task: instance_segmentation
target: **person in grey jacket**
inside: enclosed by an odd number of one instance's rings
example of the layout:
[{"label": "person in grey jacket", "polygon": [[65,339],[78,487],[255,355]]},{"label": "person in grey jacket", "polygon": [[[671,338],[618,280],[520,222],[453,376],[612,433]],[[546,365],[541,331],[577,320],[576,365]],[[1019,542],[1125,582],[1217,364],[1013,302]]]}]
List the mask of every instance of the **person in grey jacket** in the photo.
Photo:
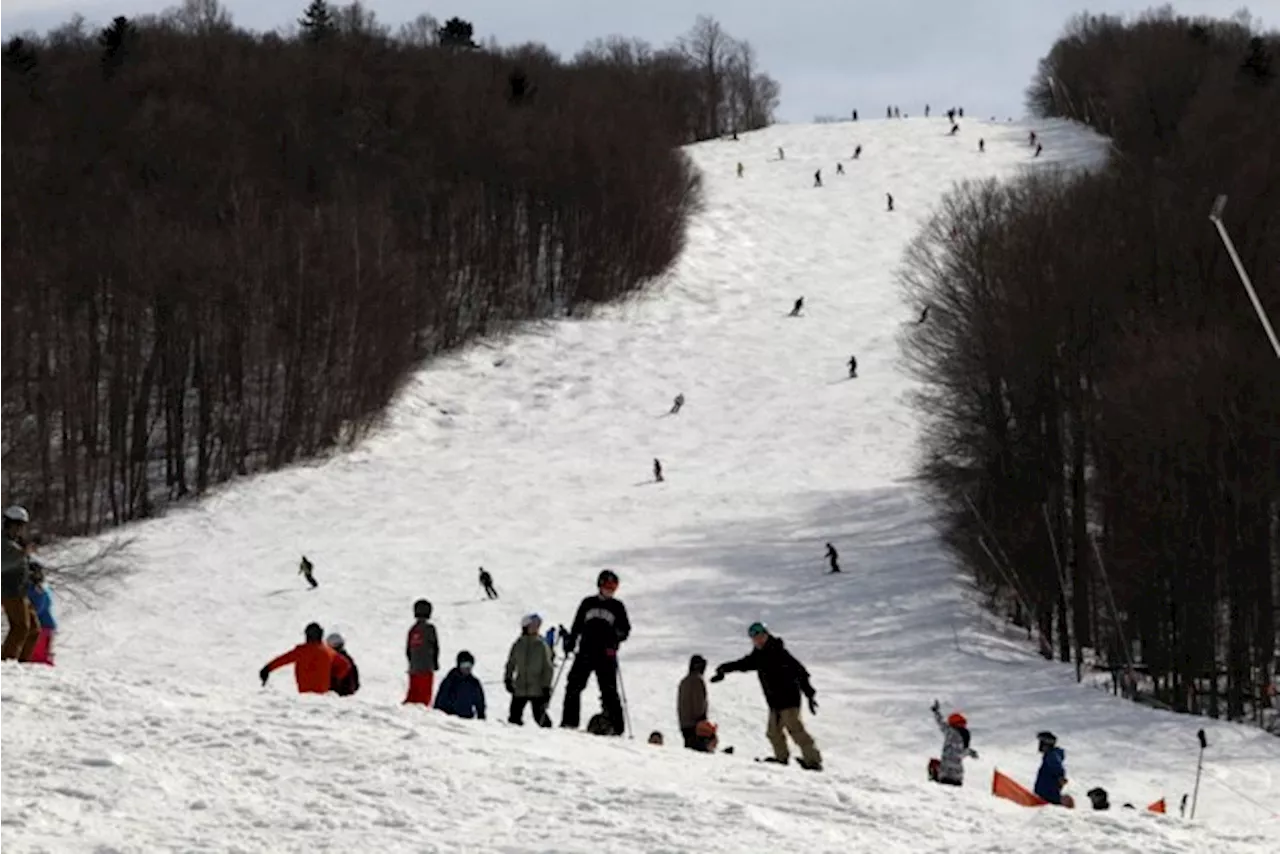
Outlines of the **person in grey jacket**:
[{"label": "person in grey jacket", "polygon": [[27,593],[30,582],[29,556],[25,538],[29,515],[23,507],[15,505],[6,509],[3,514],[2,562],[0,562],[0,599],[10,629],[3,640],[2,659],[29,661],[39,638],[39,621]]},{"label": "person in grey jacket", "polygon": [[408,662],[409,686],[404,702],[430,706],[434,687],[434,674],[439,668],[439,644],[436,628],[429,621],[432,611],[432,605],[428,600],[422,599],[415,602],[414,607],[415,622],[409,631],[406,644],[406,654]]},{"label": "person in grey jacket", "polygon": [[978,753],[970,748],[970,735],[965,717],[956,711],[943,720],[938,703],[936,699],[931,709],[938,727],[944,735],[944,744],[937,772],[936,782],[947,785],[962,786],[964,774],[963,761],[966,756],[977,759]]},{"label": "person in grey jacket", "polygon": [[529,614],[521,619],[522,633],[511,647],[504,674],[504,685],[512,697],[508,721],[513,724],[522,725],[524,708],[528,704],[532,704],[534,721],[543,727],[551,727],[551,722],[547,714],[553,676],[553,666],[550,650],[540,633],[542,621],[538,614]]}]

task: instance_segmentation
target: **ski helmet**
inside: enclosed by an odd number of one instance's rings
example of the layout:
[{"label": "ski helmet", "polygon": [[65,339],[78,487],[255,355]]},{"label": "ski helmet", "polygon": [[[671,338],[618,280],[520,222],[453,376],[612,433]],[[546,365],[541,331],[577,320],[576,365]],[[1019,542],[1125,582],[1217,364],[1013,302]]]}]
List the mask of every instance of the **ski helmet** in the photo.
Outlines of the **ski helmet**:
[{"label": "ski helmet", "polygon": [[766,624],[762,622],[754,622],[748,628],[747,633],[750,638],[754,638],[760,635],[768,633],[768,628]]},{"label": "ski helmet", "polygon": [[471,652],[462,649],[457,655],[456,661],[458,666],[461,667],[465,665],[474,665],[475,659]]},{"label": "ski helmet", "polygon": [[28,511],[23,507],[19,505],[12,505],[4,510],[3,516],[6,521],[22,523],[28,523],[30,519]]},{"label": "ski helmet", "polygon": [[430,619],[433,608],[431,603],[425,599],[419,599],[414,604],[414,614],[415,618],[424,619]]},{"label": "ski helmet", "polygon": [[1044,749],[1052,749],[1056,744],[1056,737],[1052,732],[1046,731],[1037,732],[1037,739],[1041,748]]},{"label": "ski helmet", "polygon": [[948,716],[947,720],[947,724],[954,727],[967,727],[967,720],[963,714],[956,712]]},{"label": "ski helmet", "polygon": [[617,586],[619,583],[619,578],[616,573],[606,568],[599,573],[597,581],[597,586],[602,587],[609,585]]},{"label": "ski helmet", "polygon": [[541,624],[542,619],[538,613],[530,613],[521,618],[520,624],[522,629],[527,628],[535,624]]},{"label": "ski helmet", "polygon": [[345,645],[345,641],[343,637],[340,633],[334,632],[329,634],[326,640],[327,645],[335,649],[340,649]]},{"label": "ski helmet", "polygon": [[306,626],[304,632],[307,643],[317,643],[323,641],[324,633],[322,628],[318,623],[312,622]]}]

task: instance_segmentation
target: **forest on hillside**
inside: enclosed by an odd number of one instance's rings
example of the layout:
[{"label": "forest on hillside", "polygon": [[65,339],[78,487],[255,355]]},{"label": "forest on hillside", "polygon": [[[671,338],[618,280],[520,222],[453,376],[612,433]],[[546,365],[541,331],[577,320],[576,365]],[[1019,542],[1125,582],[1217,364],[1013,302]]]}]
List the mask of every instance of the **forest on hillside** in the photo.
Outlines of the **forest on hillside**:
[{"label": "forest on hillside", "polygon": [[1280,319],[1280,167],[1273,124],[1280,111],[1280,36],[1258,30],[1246,15],[1220,21],[1180,17],[1165,8],[1131,20],[1086,14],[1074,19],[1044,59],[1027,95],[1033,115],[1081,121],[1113,140],[1109,164],[1086,175],[1038,173],[1004,185],[975,183],[959,187],[910,248],[902,279],[909,299],[934,307],[928,322],[904,335],[904,353],[923,385],[919,401],[926,423],[921,473],[937,502],[948,541],[993,606],[1039,635],[1043,656],[1111,669],[1117,690],[1155,704],[1218,717],[1274,722],[1280,566],[1280,360],[1208,215],[1218,194],[1228,195],[1224,223],[1271,322]]},{"label": "forest on hillside", "polygon": [[539,44],[481,46],[470,21],[422,16],[393,30],[358,3],[336,8],[315,0],[278,33],[239,30],[216,0],[188,0],[165,14],[91,28],[79,17],[48,33],[11,38],[3,50],[3,488],[8,500],[26,504],[44,533],[78,534],[148,516],[230,478],[291,463],[356,441],[372,428],[409,372],[427,358],[526,319],[572,315],[636,291],[668,270],[682,250],[687,222],[701,200],[699,179],[678,145],[768,125],[778,102],[778,84],[760,70],[754,49],[705,16],[669,48],[618,37],[594,42],[566,61]]}]

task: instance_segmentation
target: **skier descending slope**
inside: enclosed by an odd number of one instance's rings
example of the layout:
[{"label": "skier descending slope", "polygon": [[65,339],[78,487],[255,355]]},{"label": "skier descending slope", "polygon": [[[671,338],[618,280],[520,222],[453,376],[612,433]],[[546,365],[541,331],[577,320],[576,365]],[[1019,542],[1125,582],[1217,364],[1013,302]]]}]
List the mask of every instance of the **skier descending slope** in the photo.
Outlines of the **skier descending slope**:
[{"label": "skier descending slope", "polygon": [[757,671],[769,710],[767,736],[774,750],[774,758],[766,760],[786,765],[789,761],[789,750],[786,737],[788,732],[801,750],[800,766],[807,770],[822,770],[821,755],[801,719],[800,694],[805,693],[811,715],[817,712],[816,693],[811,684],[807,670],[786,648],[781,638],[772,637],[764,623],[756,622],[749,627],[748,634],[755,648],[743,659],[718,665],[710,682],[721,682],[727,672]]},{"label": "skier descending slope", "polygon": [[567,678],[566,690],[560,727],[576,729],[579,724],[581,695],[591,674],[595,674],[601,692],[604,713],[611,724],[615,735],[621,735],[624,730],[624,718],[617,686],[617,647],[628,638],[631,628],[625,606],[615,596],[619,583],[618,575],[606,568],[598,576],[598,594],[583,599],[564,643],[566,654],[577,653]]}]

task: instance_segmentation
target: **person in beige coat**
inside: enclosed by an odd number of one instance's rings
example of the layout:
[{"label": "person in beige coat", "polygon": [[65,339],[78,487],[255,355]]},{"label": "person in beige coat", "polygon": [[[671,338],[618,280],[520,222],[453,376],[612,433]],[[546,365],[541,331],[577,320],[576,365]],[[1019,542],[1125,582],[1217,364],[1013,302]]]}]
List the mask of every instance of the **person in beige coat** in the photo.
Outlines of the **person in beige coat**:
[{"label": "person in beige coat", "polygon": [[543,727],[551,727],[551,722],[547,713],[554,670],[551,651],[540,634],[542,621],[538,614],[530,614],[521,619],[522,632],[511,648],[505,670],[504,685],[512,697],[508,721],[522,726],[524,709],[527,704],[532,704],[534,721]]}]

